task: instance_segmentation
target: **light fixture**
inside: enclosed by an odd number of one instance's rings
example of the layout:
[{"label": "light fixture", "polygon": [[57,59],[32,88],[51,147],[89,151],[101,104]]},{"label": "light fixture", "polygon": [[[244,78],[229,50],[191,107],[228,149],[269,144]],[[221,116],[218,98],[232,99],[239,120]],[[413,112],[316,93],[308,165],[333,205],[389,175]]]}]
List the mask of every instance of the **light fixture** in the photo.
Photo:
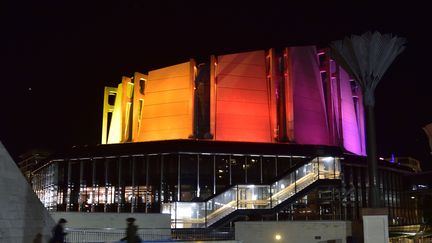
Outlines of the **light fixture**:
[{"label": "light fixture", "polygon": [[325,162],[329,162],[333,161],[334,158],[332,157],[322,157],[321,160]]},{"label": "light fixture", "polygon": [[275,236],[275,240],[279,241],[279,240],[283,239],[282,238],[280,234],[276,234]]}]

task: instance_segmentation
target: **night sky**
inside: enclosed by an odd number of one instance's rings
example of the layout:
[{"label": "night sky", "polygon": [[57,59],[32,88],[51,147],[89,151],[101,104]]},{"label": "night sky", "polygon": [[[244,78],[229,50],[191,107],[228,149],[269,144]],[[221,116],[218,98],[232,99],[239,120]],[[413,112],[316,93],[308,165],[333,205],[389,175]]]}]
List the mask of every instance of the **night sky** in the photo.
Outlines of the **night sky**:
[{"label": "night sky", "polygon": [[432,158],[429,154],[427,139],[422,127],[432,121],[432,99],[430,22],[432,24],[429,8],[413,1],[391,7],[365,3],[348,5],[314,1],[306,6],[268,1],[257,4],[250,2],[233,5],[234,1],[226,3],[218,1],[203,1],[197,5],[185,2],[150,4],[146,1],[107,1],[102,4],[72,1],[35,1],[31,2],[11,1],[2,9],[1,62],[1,94],[0,139],[14,158],[30,149],[38,148],[58,150],[68,148],[74,145],[92,145],[100,143],[103,86],[116,86],[121,80],[121,75],[130,76],[136,71],[143,72],[180,63],[194,57],[198,62],[208,61],[211,54],[215,55],[299,45],[314,45],[325,47],[333,40],[337,40],[351,34],[361,34],[369,30],[377,30],[383,33],[393,33],[408,39],[407,49],[397,58],[381,81],[376,92],[376,109],[378,149],[380,156],[411,156],[422,160],[424,169],[432,169]]}]

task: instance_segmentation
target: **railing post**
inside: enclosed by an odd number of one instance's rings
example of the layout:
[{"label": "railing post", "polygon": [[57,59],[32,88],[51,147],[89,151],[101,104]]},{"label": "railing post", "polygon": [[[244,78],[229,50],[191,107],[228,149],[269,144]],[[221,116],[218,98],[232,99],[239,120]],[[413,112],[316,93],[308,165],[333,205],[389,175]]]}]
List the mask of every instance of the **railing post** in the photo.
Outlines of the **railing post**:
[{"label": "railing post", "polygon": [[336,159],[338,158],[334,157],[333,162],[333,179],[337,179],[336,176]]},{"label": "railing post", "polygon": [[239,187],[240,186],[236,185],[237,191],[236,192],[236,196],[237,208],[235,209],[239,209]]},{"label": "railing post", "polygon": [[177,228],[177,202],[174,202],[175,214],[174,212],[175,215],[174,228]]},{"label": "railing post", "polygon": [[205,226],[207,229],[207,201],[204,202],[205,206]]},{"label": "railing post", "polygon": [[272,194],[273,196],[272,192],[273,192],[272,188],[272,184],[270,184],[270,208],[272,208],[273,207],[272,202]]}]

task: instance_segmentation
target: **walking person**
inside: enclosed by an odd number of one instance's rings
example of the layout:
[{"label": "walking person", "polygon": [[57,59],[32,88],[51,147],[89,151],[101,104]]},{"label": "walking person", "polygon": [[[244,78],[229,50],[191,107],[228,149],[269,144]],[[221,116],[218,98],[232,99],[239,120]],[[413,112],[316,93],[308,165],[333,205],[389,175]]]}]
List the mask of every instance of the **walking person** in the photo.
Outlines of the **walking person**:
[{"label": "walking person", "polygon": [[130,217],[126,219],[127,223],[126,233],[126,237],[122,238],[121,241],[127,240],[125,241],[128,243],[140,243],[141,241],[140,237],[137,235],[137,231],[138,229],[136,225],[134,223],[136,219],[132,217]]},{"label": "walking person", "polygon": [[42,243],[42,234],[41,233],[37,233],[34,239],[33,238],[33,243]]},{"label": "walking person", "polygon": [[64,232],[64,227],[67,222],[64,218],[61,218],[58,222],[56,226],[53,228],[52,233],[53,231],[53,236],[50,241],[50,243],[65,243],[65,235],[68,234]]}]

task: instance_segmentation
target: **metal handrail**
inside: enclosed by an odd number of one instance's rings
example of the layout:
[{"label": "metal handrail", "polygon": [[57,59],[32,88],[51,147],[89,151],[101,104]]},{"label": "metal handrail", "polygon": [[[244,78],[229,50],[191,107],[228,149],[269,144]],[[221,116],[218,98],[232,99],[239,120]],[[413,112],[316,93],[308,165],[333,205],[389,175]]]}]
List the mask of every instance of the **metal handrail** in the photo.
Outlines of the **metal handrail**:
[{"label": "metal handrail", "polygon": [[[181,240],[234,240],[234,228],[208,229],[182,229],[160,228],[139,228],[137,234],[143,241],[159,241],[167,242]],[[66,242],[71,243],[100,243],[104,242],[117,243],[125,236],[126,229],[122,228],[65,228],[66,236]]]},{"label": "metal handrail", "polygon": [[[173,228],[181,227],[188,227],[192,228],[197,227],[208,227],[224,217],[237,210],[252,209],[270,209],[275,207],[316,181],[322,179],[339,179],[341,173],[336,170],[336,161],[333,157],[333,170],[325,169],[325,162],[324,157],[320,162],[320,157],[318,157],[298,167],[270,185],[234,185],[223,192],[211,198],[204,202],[181,202],[167,203],[163,204],[165,213],[169,211],[174,217]],[[197,215],[193,217],[189,216],[178,217],[179,205],[185,205],[186,203],[190,207],[194,206],[193,210]],[[249,188],[261,189],[260,193],[266,194],[266,196],[261,198],[256,197],[241,199],[239,194],[242,189],[246,198],[248,192],[253,194],[253,189],[249,191]],[[297,174],[303,167],[305,174],[298,178]],[[199,216],[199,208],[204,208],[204,215]],[[287,185],[282,184],[289,182]],[[172,211],[173,207],[176,210]]]}]

